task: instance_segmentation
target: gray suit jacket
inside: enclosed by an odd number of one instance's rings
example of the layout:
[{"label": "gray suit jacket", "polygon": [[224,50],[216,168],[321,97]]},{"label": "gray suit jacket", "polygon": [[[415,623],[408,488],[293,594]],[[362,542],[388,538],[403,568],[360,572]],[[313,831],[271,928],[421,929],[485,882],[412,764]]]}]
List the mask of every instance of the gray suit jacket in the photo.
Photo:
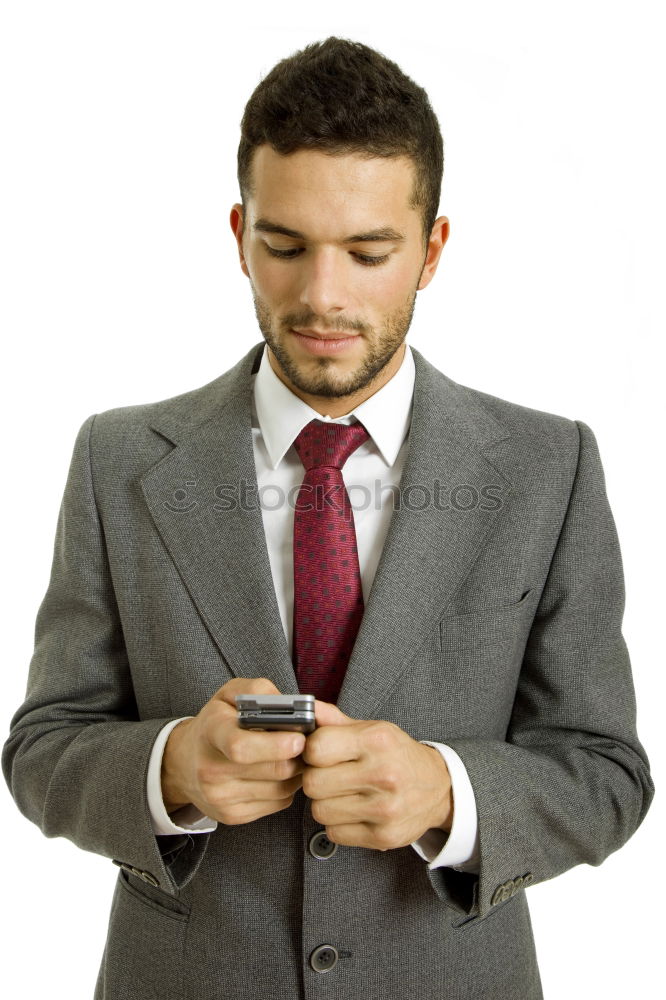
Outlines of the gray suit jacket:
[{"label": "gray suit jacket", "polygon": [[342,1000],[483,1000],[535,1000],[542,995],[525,889],[583,862],[596,866],[626,842],[644,818],[653,794],[648,759],[637,737],[630,661],[621,631],[624,591],[620,551],[594,434],[584,423],[515,404],[458,384],[437,370],[413,347],[416,375],[409,451],[389,531],[338,703],[353,718],[391,720],[415,738],[447,742],[462,757],[475,792],[480,834],[480,875],[443,868],[432,871],[410,846],[386,852],[341,846],[327,857],[302,789],[289,809],[253,822],[195,835],[154,836],[147,803],[146,772],[153,742],[167,720],[196,713],[231,677],[269,677],[282,693],[298,690],[273,586],[260,507],[237,490],[256,482],[251,433],[250,376],[258,368],[263,340],[226,373],[201,388],[164,401],[91,414],[78,433],[59,515],[50,584],[39,609],[25,701],[14,715],[2,755],[3,772],[19,810],[49,837],[61,836],[120,865],[95,1000],[198,1000],[203,996],[265,1000],[333,995]]}]

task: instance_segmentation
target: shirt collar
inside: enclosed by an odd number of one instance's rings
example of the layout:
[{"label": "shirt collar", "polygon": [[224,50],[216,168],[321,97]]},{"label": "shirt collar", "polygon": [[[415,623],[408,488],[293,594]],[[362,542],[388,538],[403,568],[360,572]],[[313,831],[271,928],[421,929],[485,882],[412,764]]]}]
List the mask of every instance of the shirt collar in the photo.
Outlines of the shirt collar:
[{"label": "shirt collar", "polygon": [[354,422],[354,418],[362,422],[387,465],[393,465],[409,430],[415,377],[415,366],[410,346],[407,345],[401,366],[391,379],[379,390],[344,416],[333,418],[322,416],[296,395],[280,380],[271,367],[265,345],[258,371],[254,378],[253,397],[253,419],[259,427],[272,469],[276,468],[299,433],[313,419],[348,424]]}]

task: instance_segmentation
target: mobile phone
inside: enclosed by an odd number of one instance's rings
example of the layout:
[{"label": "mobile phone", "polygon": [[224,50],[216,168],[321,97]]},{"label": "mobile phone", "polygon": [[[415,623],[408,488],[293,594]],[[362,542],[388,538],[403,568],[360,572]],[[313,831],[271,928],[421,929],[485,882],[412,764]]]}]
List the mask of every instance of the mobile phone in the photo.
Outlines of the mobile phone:
[{"label": "mobile phone", "polygon": [[239,727],[250,730],[284,730],[310,733],[316,728],[315,709],[315,696],[311,694],[299,694],[286,695],[262,695],[240,694],[235,697]]}]

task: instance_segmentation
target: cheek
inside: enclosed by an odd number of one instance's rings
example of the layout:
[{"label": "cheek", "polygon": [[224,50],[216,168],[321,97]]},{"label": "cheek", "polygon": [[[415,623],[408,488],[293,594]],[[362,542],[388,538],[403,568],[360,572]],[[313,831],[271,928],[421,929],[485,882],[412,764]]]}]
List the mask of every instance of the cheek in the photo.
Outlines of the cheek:
[{"label": "cheek", "polygon": [[368,276],[362,275],[363,280],[359,280],[356,287],[358,304],[380,316],[388,315],[403,308],[414,287],[412,271],[406,267],[389,267],[376,267],[380,274],[373,273]]},{"label": "cheek", "polygon": [[280,268],[269,262],[251,257],[247,262],[251,280],[256,292],[262,300],[274,307],[287,303],[293,298],[294,290],[294,281],[285,268]]}]

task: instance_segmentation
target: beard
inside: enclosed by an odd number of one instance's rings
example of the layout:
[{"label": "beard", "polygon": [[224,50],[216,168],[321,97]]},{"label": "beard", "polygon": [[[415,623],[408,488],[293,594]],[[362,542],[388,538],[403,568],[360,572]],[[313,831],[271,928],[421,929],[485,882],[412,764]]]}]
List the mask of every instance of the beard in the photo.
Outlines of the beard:
[{"label": "beard", "polygon": [[284,345],[284,341],[293,335],[289,332],[292,326],[305,328],[317,325],[310,316],[304,319],[294,315],[293,322],[287,316],[283,324],[285,331],[283,338],[274,329],[274,317],[265,302],[257,295],[254,285],[250,280],[256,317],[261,332],[287,378],[300,391],[312,396],[333,399],[350,396],[368,387],[389,363],[404,341],[411,324],[416,300],[416,288],[409,296],[405,304],[387,316],[382,331],[377,331],[362,324],[348,324],[343,330],[356,330],[363,336],[366,346],[364,356],[358,362],[353,371],[341,372],[337,370],[335,357],[312,357],[307,369],[294,360]]}]

